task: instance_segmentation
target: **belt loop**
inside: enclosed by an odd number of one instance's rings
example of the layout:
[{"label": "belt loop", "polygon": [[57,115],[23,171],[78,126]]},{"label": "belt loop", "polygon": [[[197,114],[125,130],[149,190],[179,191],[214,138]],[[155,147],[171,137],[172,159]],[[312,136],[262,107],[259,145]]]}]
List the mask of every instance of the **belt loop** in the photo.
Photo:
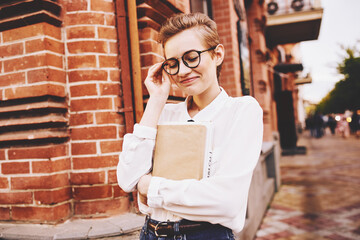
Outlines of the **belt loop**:
[{"label": "belt loop", "polygon": [[148,231],[147,227],[148,229],[148,224],[150,220],[150,216],[148,215],[146,215],[145,222],[144,232],[146,235]]},{"label": "belt loop", "polygon": [[181,222],[177,221],[175,222],[174,223],[174,227],[173,225],[174,231],[174,238],[175,240],[178,239],[182,239],[182,237],[180,231],[180,223]]}]

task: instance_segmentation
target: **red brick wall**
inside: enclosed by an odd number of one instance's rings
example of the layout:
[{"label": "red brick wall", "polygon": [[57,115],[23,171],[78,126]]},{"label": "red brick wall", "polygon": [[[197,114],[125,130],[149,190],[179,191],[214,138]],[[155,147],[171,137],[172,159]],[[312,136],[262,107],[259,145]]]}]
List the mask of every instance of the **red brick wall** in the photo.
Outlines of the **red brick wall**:
[{"label": "red brick wall", "polygon": [[1,162],[1,188],[0,201],[3,211],[0,215],[0,220],[32,221],[39,222],[54,222],[68,218],[71,214],[71,189],[69,185],[68,173],[70,168],[70,159],[68,156],[68,144],[57,145],[41,147],[21,148],[3,150],[5,155]]},{"label": "red brick wall", "polygon": [[0,79],[1,93],[1,100],[10,100],[36,96],[49,95],[47,94],[65,97],[65,78],[63,69],[64,67],[63,59],[64,47],[62,41],[61,30],[55,27],[45,23],[41,23],[2,32],[1,39],[0,56],[2,57],[1,64],[1,75]]},{"label": "red brick wall", "polygon": [[264,3],[260,1],[253,1],[250,5],[247,10],[247,16],[249,31],[249,35],[251,39],[250,52],[251,57],[252,75],[252,81],[254,92],[253,91],[254,96],[258,101],[263,109],[264,115],[264,138],[263,136],[264,141],[273,141],[273,125],[272,121],[274,120],[273,111],[272,97],[271,92],[271,87],[268,70],[268,66],[266,64],[266,54],[267,50],[264,32],[265,18],[266,11]]},{"label": "red brick wall", "polygon": [[[0,93],[1,99],[10,103],[0,109],[10,109],[13,99],[18,100],[37,97],[48,95],[67,99],[66,114],[62,116],[68,124],[69,141],[61,144],[49,144],[42,146],[36,143],[31,146],[17,146],[0,149],[0,220],[43,222],[57,222],[73,216],[82,217],[107,216],[129,210],[129,197],[117,186],[116,175],[116,166],[121,148],[124,127],[123,116],[116,112],[121,105],[117,37],[115,23],[114,2],[100,0],[87,1],[63,1],[63,25],[61,29],[45,22],[1,32],[0,56],[1,54]],[[32,116],[18,121],[40,123],[42,118]],[[45,130],[34,130],[34,138],[41,138],[40,133],[45,134]],[[21,102],[12,108],[21,106]],[[8,136],[1,135],[0,139]],[[12,123],[16,120],[10,119]],[[33,137],[27,133],[29,138]]]},{"label": "red brick wall", "polygon": [[115,26],[115,10],[114,1],[98,0],[84,0],[80,1],[64,1],[64,38],[66,59],[65,63],[67,71],[67,81],[70,121],[70,148],[72,169],[70,175],[70,181],[72,188],[74,217],[84,217],[107,216],[117,213],[121,213],[129,210],[129,196],[118,187],[116,179],[116,167],[121,150],[122,138],[125,132],[124,116],[118,113],[118,108],[122,106],[120,87],[119,60],[118,52],[117,33]]},{"label": "red brick wall", "polygon": [[218,32],[220,36],[220,42],[224,45],[225,49],[225,56],[220,77],[220,85],[226,90],[229,95],[234,96],[241,96],[240,73],[239,45],[237,36],[237,32],[236,23],[238,19],[234,9],[234,5],[232,0],[212,0],[213,10],[213,15],[218,27]]}]

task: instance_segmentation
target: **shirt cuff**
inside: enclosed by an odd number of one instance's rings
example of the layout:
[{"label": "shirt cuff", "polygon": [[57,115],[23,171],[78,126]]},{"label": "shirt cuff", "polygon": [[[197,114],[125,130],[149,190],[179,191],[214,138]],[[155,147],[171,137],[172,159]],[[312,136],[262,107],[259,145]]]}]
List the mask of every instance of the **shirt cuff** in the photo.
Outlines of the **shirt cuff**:
[{"label": "shirt cuff", "polygon": [[147,201],[146,203],[142,201],[143,197],[141,196],[139,192],[137,192],[137,197],[139,209],[141,213],[146,214],[149,212],[149,206],[147,205]]},{"label": "shirt cuff", "polygon": [[153,141],[156,137],[157,129],[151,127],[145,126],[139,124],[135,124],[134,127],[133,135],[134,135],[140,138],[153,139]]},{"label": "shirt cuff", "polygon": [[156,208],[162,208],[163,203],[163,199],[159,194],[159,190],[161,182],[165,179],[164,178],[158,177],[152,177],[150,183],[147,196],[147,203],[149,207]]}]

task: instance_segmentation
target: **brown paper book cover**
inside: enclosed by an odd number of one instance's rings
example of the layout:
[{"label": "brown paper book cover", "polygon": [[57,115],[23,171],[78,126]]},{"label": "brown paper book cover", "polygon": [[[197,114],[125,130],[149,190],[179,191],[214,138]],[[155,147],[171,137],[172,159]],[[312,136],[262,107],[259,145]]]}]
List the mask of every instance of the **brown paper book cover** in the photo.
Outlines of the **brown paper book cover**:
[{"label": "brown paper book cover", "polygon": [[206,167],[211,137],[209,125],[196,123],[185,123],[183,124],[170,124],[158,125],[153,162],[153,170],[152,175],[174,180],[193,179],[202,179],[204,175],[204,165]]}]

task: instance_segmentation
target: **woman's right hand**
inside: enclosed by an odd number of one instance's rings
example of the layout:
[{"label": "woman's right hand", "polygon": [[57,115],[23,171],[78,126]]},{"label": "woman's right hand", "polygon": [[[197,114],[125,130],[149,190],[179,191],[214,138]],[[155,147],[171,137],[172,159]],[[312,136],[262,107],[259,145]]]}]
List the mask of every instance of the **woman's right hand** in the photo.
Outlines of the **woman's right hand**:
[{"label": "woman's right hand", "polygon": [[169,76],[165,72],[163,75],[163,71],[161,67],[163,63],[157,63],[155,64],[149,68],[147,77],[146,78],[144,83],[150,95],[150,99],[152,97],[160,98],[166,101],[169,95],[170,88],[171,84]]},{"label": "woman's right hand", "polygon": [[147,76],[144,83],[150,95],[149,99],[146,106],[144,113],[139,124],[142,125],[154,128],[157,128],[158,121],[161,114],[162,110],[165,105],[169,95],[171,85],[169,76],[165,73],[162,75],[163,71],[161,67],[162,63],[157,63],[149,68]]}]

